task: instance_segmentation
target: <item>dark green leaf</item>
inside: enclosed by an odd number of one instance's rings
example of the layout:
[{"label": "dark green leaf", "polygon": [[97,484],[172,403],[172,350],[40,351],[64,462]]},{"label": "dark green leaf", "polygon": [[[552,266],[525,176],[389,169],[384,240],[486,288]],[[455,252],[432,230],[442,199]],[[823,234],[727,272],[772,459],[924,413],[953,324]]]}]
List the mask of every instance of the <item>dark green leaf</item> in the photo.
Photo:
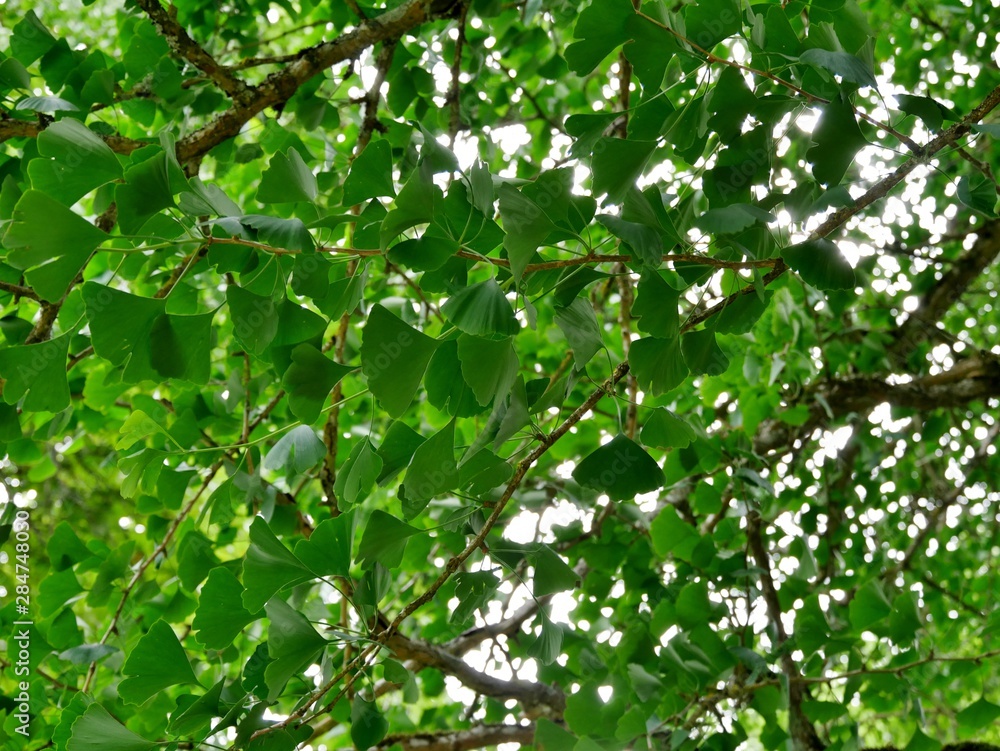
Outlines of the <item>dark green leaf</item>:
[{"label": "dark green leaf", "polygon": [[275,154],[271,159],[267,170],[263,172],[256,196],[258,202],[268,204],[285,203],[302,201],[311,202],[318,196],[317,180],[296,149],[292,148],[285,152]]},{"label": "dark green leaf", "polygon": [[148,741],[128,729],[111,715],[99,703],[93,702],[72,726],[72,734],[66,746],[67,751],[147,751],[157,746],[156,742]]},{"label": "dark green leaf", "polygon": [[315,578],[315,574],[281,543],[262,517],[256,517],[250,527],[250,544],[243,563],[243,581],[246,588],[242,595],[244,609],[252,613],[258,611],[280,590]]},{"label": "dark green leaf", "polygon": [[42,299],[52,302],[60,300],[95,248],[107,239],[106,234],[51,197],[37,190],[27,190],[14,207],[12,222],[8,226],[2,242],[9,251],[6,256],[7,263],[18,269],[26,269],[25,278]]},{"label": "dark green leaf", "polygon": [[378,562],[390,571],[400,565],[408,538],[421,531],[380,510],[374,510],[368,520],[359,547],[358,564],[368,569]]},{"label": "dark green leaf", "polygon": [[392,417],[400,417],[409,406],[422,379],[428,363],[439,343],[406,324],[380,305],[375,305],[372,309],[364,329],[360,352],[363,373],[373,394]]},{"label": "dark green leaf", "polygon": [[825,239],[808,241],[782,249],[781,255],[788,265],[800,275],[804,281],[822,290],[854,289],[856,283],[854,270],[833,242]]},{"label": "dark green leaf", "polygon": [[454,455],[455,423],[453,419],[447,426],[429,438],[417,448],[407,469],[401,489],[400,497],[402,501],[404,518],[408,520],[413,519],[424,509],[431,498],[456,487],[459,477]]},{"label": "dark green leaf", "polygon": [[520,325],[509,302],[494,278],[484,282],[459,290],[442,305],[441,310],[455,326],[465,333],[475,336],[495,338],[504,338],[515,335],[520,331]]},{"label": "dark green leaf", "polygon": [[619,434],[609,442],[594,451],[580,461],[573,473],[573,478],[582,485],[605,493],[613,500],[629,500],[639,494],[654,491],[665,483],[663,472],[652,457],[640,446],[623,434]]},{"label": "dark green leaf", "polygon": [[186,655],[174,631],[166,621],[158,619],[138,642],[129,654],[121,670],[128,677],[119,684],[118,693],[127,704],[140,704],[164,689],[177,684],[198,683]]}]

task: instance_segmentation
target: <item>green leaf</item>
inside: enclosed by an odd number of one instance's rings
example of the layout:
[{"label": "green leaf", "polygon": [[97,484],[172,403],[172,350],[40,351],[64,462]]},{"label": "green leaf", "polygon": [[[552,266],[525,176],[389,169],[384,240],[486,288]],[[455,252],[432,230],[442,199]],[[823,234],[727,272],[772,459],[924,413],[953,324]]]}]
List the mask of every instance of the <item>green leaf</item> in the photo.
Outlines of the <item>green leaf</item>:
[{"label": "green leaf", "polygon": [[286,151],[277,153],[270,159],[268,168],[263,172],[256,196],[258,203],[273,204],[297,202],[314,202],[319,194],[315,177],[296,149],[290,148]]},{"label": "green leaf", "polygon": [[226,290],[226,298],[229,306],[234,334],[238,341],[252,354],[261,355],[277,334],[279,324],[278,307],[272,298],[259,295],[236,285],[229,285]]},{"label": "green leaf", "polygon": [[119,431],[122,436],[115,445],[116,450],[128,450],[136,443],[148,437],[157,433],[169,436],[166,430],[142,410],[135,410],[126,419]]},{"label": "green leaf", "polygon": [[741,334],[750,331],[763,314],[767,307],[773,294],[773,290],[765,290],[763,297],[757,294],[742,294],[731,301],[718,313],[708,320],[706,326],[719,334]]},{"label": "green leaf", "polygon": [[640,223],[626,221],[616,215],[597,215],[597,220],[624,243],[628,249],[631,249],[642,265],[651,268],[656,268],[662,263],[663,255],[663,241],[660,233],[650,226]]},{"label": "green leaf", "polygon": [[650,536],[654,550],[661,557],[665,558],[672,555],[681,560],[688,560],[700,538],[698,532],[689,524],[680,519],[678,512],[673,506],[667,506],[656,516],[650,527]]},{"label": "green leaf", "polygon": [[586,76],[609,54],[616,48],[629,40],[626,25],[628,21],[635,13],[630,0],[595,0],[578,15],[573,37],[578,40],[567,47],[564,54],[570,69],[579,76]]},{"label": "green leaf", "polygon": [[356,444],[345,462],[340,468],[335,481],[335,489],[338,503],[352,504],[359,503],[365,499],[374,487],[383,465],[382,460],[376,452],[369,439],[366,438]]},{"label": "green leaf", "polygon": [[165,313],[165,300],[139,297],[88,281],[82,288],[95,352],[116,365],[125,364],[122,380],[132,383],[147,380],[158,382],[170,378],[205,383],[209,377],[213,313],[197,315],[176,315]]},{"label": "green leaf", "polygon": [[392,151],[388,140],[381,139],[369,143],[362,152],[354,160],[347,178],[344,183],[344,206],[357,205],[371,198],[396,195],[392,177]]},{"label": "green leaf", "polygon": [[119,652],[118,648],[105,644],[84,644],[65,651],[59,654],[59,658],[70,662],[77,665],[88,665],[93,662],[97,662],[112,654]]},{"label": "green leaf", "polygon": [[95,188],[122,177],[122,168],[116,156],[103,140],[80,122],[70,118],[65,118],[49,126],[38,135],[37,144],[39,154],[46,159],[37,158],[28,162],[28,174],[33,188],[68,206],[72,204]]},{"label": "green leaf", "polygon": [[459,479],[459,475],[454,455],[455,423],[453,419],[441,430],[429,438],[417,448],[407,469],[400,492],[404,519],[410,520],[417,516],[427,505],[431,498],[456,487]]},{"label": "green leaf", "polygon": [[574,359],[577,369],[583,369],[586,365],[604,346],[599,325],[593,307],[590,302],[582,298],[575,298],[568,307],[556,308],[554,321],[562,332],[573,352]]},{"label": "green leaf", "polygon": [[300,540],[296,545],[294,553],[297,558],[318,576],[349,576],[356,520],[356,516],[353,509],[320,523],[307,540]]},{"label": "green leaf", "polygon": [[664,339],[653,337],[647,337],[632,342],[629,355],[630,368],[641,388],[654,396],[664,394],[684,382],[689,372],[677,338]]},{"label": "green leaf", "polygon": [[578,739],[561,724],[557,724],[546,718],[541,718],[537,721],[535,742],[540,751],[573,751]]},{"label": "green leaf", "polygon": [[352,702],[350,735],[355,747],[359,749],[368,749],[380,743],[388,732],[389,724],[379,710],[375,701],[367,701],[360,694],[356,694]]},{"label": "green leaf", "polygon": [[852,627],[857,630],[865,630],[878,623],[891,614],[892,608],[879,582],[873,579],[859,589],[849,605],[849,616]]},{"label": "green leaf", "polygon": [[636,693],[640,701],[644,702],[655,696],[658,696],[663,689],[663,685],[659,678],[651,674],[641,665],[634,663],[627,665],[627,671],[632,688]]},{"label": "green leaf", "polygon": [[174,685],[192,683],[197,685],[197,680],[182,646],[171,626],[165,620],[157,620],[137,643],[128,656],[121,670],[128,677],[118,685],[118,694],[126,704],[140,704],[164,689]]},{"label": "green leaf", "polygon": [[395,569],[401,563],[408,538],[421,531],[380,510],[374,510],[368,520],[359,546],[358,563],[366,569],[379,563],[389,570]]},{"label": "green leaf", "polygon": [[419,238],[404,240],[392,246],[387,253],[390,262],[420,271],[434,271],[441,268],[448,261],[453,258],[460,248],[459,244],[452,239],[429,236],[425,234]]},{"label": "green leaf", "polygon": [[399,421],[393,421],[385,432],[382,442],[377,451],[383,463],[383,467],[377,479],[379,485],[383,487],[409,464],[416,449],[426,440],[403,422]]},{"label": "green leaf", "polygon": [[315,243],[306,225],[299,218],[281,218],[252,214],[239,217],[240,224],[255,231],[257,241],[279,248],[305,253],[309,253],[315,250]]},{"label": "green leaf", "polygon": [[25,66],[29,66],[46,53],[56,44],[56,39],[47,28],[39,19],[33,10],[28,10],[23,17],[12,29],[13,33],[10,37],[10,49],[15,58]]},{"label": "green leaf", "polygon": [[132,732],[112,716],[98,703],[94,701],[74,723],[72,727],[72,734],[66,746],[67,751],[146,751],[157,746],[157,742],[149,741]]},{"label": "green leaf", "polygon": [[171,715],[168,732],[176,736],[186,736],[193,735],[209,725],[213,718],[222,716],[226,712],[219,706],[226,679],[222,678],[209,691],[198,697],[185,708],[181,709],[179,704],[178,710]]},{"label": "green leaf", "polygon": [[940,131],[945,120],[958,121],[962,118],[953,110],[934,99],[929,97],[906,94],[897,94],[893,95],[898,105],[898,109],[906,114],[918,117],[931,131]]},{"label": "green leaf", "polygon": [[839,76],[844,80],[866,87],[878,88],[877,81],[871,68],[864,62],[856,56],[844,52],[813,48],[802,53],[800,58],[802,62],[819,67]]},{"label": "green leaf", "polygon": [[0,377],[4,378],[3,399],[8,404],[17,404],[23,397],[22,410],[28,412],[59,412],[70,405],[70,392],[67,378],[66,365],[71,334],[66,334],[57,338],[36,344],[9,346],[0,350]]},{"label": "green leaf", "polygon": [[380,305],[374,305],[363,331],[363,337],[360,350],[362,369],[370,390],[390,416],[399,417],[407,410],[422,379],[428,363],[437,347],[438,342],[409,326]]},{"label": "green leaf", "polygon": [[223,650],[229,646],[247,625],[260,618],[264,613],[258,609],[252,613],[243,605],[244,587],[230,570],[224,567],[216,567],[211,570],[199,596],[199,602],[192,625],[195,632],[195,639],[209,649]]},{"label": "green leaf", "polygon": [[499,189],[499,209],[505,233],[504,246],[510,259],[511,271],[516,281],[520,281],[526,268],[540,245],[556,227],[541,207],[533,200],[508,184],[503,184]]},{"label": "green leaf", "polygon": [[497,341],[463,334],[458,338],[458,356],[462,366],[463,377],[472,389],[479,404],[485,406],[496,398],[503,398],[508,394],[516,379],[519,365],[512,338]]},{"label": "green leaf", "polygon": [[296,345],[291,354],[292,362],[283,376],[281,386],[288,394],[289,407],[293,415],[306,425],[310,425],[316,422],[334,386],[356,368],[334,362],[313,345],[306,343]]},{"label": "green leaf", "polygon": [[581,460],[573,472],[573,478],[582,485],[605,493],[612,500],[629,500],[639,494],[651,492],[663,486],[665,479],[663,472],[656,462],[643,448],[623,434],[619,434],[609,442],[600,447]]},{"label": "green leaf", "polygon": [[451,611],[450,622],[456,624],[464,624],[472,621],[476,612],[486,607],[491,597],[495,595],[500,581],[494,573],[487,571],[477,572],[458,572],[455,577],[455,596],[459,601],[458,606]]},{"label": "green leaf", "polygon": [[278,697],[289,678],[311,665],[327,644],[326,640],[317,633],[309,621],[280,598],[274,598],[267,603],[265,609],[270,625],[268,631],[268,653],[271,659],[264,671],[264,677],[268,690],[268,700],[273,701]]},{"label": "green leaf", "polygon": [[74,112],[79,111],[79,107],[71,102],[59,97],[51,96],[27,96],[17,100],[14,109],[17,110],[30,111],[51,114],[57,112]]},{"label": "green leaf", "polygon": [[696,437],[694,430],[689,424],[668,410],[661,408],[656,408],[643,424],[641,438],[644,444],[664,449],[687,447]]},{"label": "green leaf", "polygon": [[742,14],[739,3],[734,0],[701,0],[697,3],[686,6],[685,13],[686,37],[703,49],[710,50],[720,41],[739,32],[742,28]]},{"label": "green leaf", "polygon": [[280,590],[315,578],[315,574],[279,541],[263,518],[257,516],[250,526],[250,544],[243,562],[243,581],[246,588],[242,595],[243,607],[251,613],[259,610]]},{"label": "green leaf", "polygon": [[856,284],[855,271],[843,256],[834,242],[826,239],[808,241],[782,249],[781,256],[789,266],[799,274],[804,281],[819,289],[826,290],[853,290]]},{"label": "green leaf", "polygon": [[472,203],[485,217],[492,217],[494,210],[495,191],[493,178],[487,165],[477,160],[469,172],[469,184],[472,195]]},{"label": "green leaf", "polygon": [[707,212],[696,222],[696,226],[708,232],[716,235],[737,234],[760,222],[766,224],[776,221],[773,215],[757,207],[747,204],[733,204],[720,208],[712,209]]},{"label": "green leaf", "polygon": [[678,307],[679,293],[664,280],[658,273],[650,272],[643,274],[637,287],[637,296],[631,313],[638,318],[637,327],[641,331],[663,339],[673,339],[679,334],[679,320]]},{"label": "green leaf", "polygon": [[434,217],[435,204],[442,200],[442,191],[433,183],[433,175],[427,170],[419,167],[414,170],[396,198],[394,209],[384,216],[380,230],[380,248],[384,251],[390,241],[406,230],[418,225],[431,222]]},{"label": "green leaf", "polygon": [[613,204],[621,203],[627,194],[635,185],[657,144],[655,141],[635,141],[612,138],[602,138],[595,145],[592,164],[593,174],[593,193],[595,197],[606,194],[606,202]]},{"label": "green leaf", "polygon": [[913,643],[917,632],[923,625],[923,621],[920,615],[917,599],[915,594],[911,592],[902,592],[893,600],[892,609],[889,618],[889,633],[893,641],[900,646],[907,646]]},{"label": "green leaf", "polygon": [[942,747],[941,743],[925,735],[921,730],[917,729],[914,733],[904,750],[905,751],[941,751]]},{"label": "green leaf", "polygon": [[533,596],[537,598],[574,588],[579,584],[580,578],[574,570],[554,551],[548,545],[540,544],[531,557],[531,562],[534,569],[532,589]]},{"label": "green leaf", "polygon": [[[536,640],[529,644],[527,651],[528,655],[538,660],[543,664],[550,665],[557,660],[561,653],[563,640],[563,628],[550,620],[544,608],[540,608],[537,617],[537,622],[540,632]],[[538,733],[536,730],[536,743],[539,747],[550,748],[552,746],[541,746]]]},{"label": "green leaf", "polygon": [[840,183],[856,154],[867,142],[861,132],[851,105],[842,99],[838,98],[823,106],[823,111],[812,137],[813,145],[807,152],[807,159],[812,166],[813,175],[818,182],[831,187]]},{"label": "green leaf", "polygon": [[26,270],[25,279],[44,301],[58,302],[97,246],[107,240],[107,235],[53,198],[37,190],[28,190],[21,197],[13,209],[13,217],[3,238],[3,244],[9,251],[6,255],[6,262],[18,269]]},{"label": "green leaf", "polygon": [[12,88],[29,89],[31,85],[31,76],[23,64],[15,58],[11,57],[0,62],[0,81],[6,88]]},{"label": "green leaf", "polygon": [[570,149],[570,155],[576,158],[584,158],[592,153],[594,146],[614,120],[621,116],[617,111],[591,114],[575,114],[568,117],[564,124],[565,129],[568,134],[576,139]]},{"label": "green leaf", "polygon": [[484,282],[460,289],[442,305],[441,310],[458,329],[470,335],[491,338],[504,338],[515,335],[521,330],[510,303],[494,279],[491,278]]},{"label": "green leaf", "polygon": [[989,217],[996,216],[995,208],[998,198],[998,193],[995,183],[983,176],[977,175],[971,178],[964,176],[958,180],[957,195],[960,201],[970,208]]},{"label": "green leaf", "polygon": [[282,470],[296,474],[302,474],[319,464],[326,457],[326,448],[313,429],[306,425],[299,425],[286,433],[275,443],[265,456],[263,462],[263,468],[271,470]]},{"label": "green leaf", "polygon": [[459,467],[459,487],[467,489],[470,494],[477,496],[485,493],[507,482],[513,473],[513,469],[509,463],[489,450],[482,449],[469,458],[465,459]]},{"label": "green leaf", "polygon": [[[175,158],[161,149],[155,149],[155,153],[125,170],[125,183],[116,186],[115,199],[118,210],[118,224],[123,234],[131,235],[138,234],[145,224],[164,209],[174,206],[173,195],[188,187]],[[147,150],[143,149],[141,153],[145,154]]]},{"label": "green leaf", "polygon": [[987,701],[983,697],[959,711],[956,716],[956,720],[961,728],[972,730],[979,730],[987,727],[994,726],[1000,715],[1000,706]]},{"label": "green leaf", "polygon": [[681,350],[688,368],[693,375],[700,375],[717,376],[725,372],[729,366],[729,360],[718,346],[715,332],[709,329],[704,329],[684,334],[681,338]]},{"label": "green leaf", "polygon": [[816,723],[829,723],[845,715],[848,710],[842,703],[833,701],[805,700],[802,704],[802,710],[806,717]]},{"label": "green leaf", "polygon": [[690,630],[711,622],[713,615],[713,608],[708,596],[708,585],[704,579],[699,581],[691,581],[683,587],[677,597],[675,605],[678,623],[683,629]]}]

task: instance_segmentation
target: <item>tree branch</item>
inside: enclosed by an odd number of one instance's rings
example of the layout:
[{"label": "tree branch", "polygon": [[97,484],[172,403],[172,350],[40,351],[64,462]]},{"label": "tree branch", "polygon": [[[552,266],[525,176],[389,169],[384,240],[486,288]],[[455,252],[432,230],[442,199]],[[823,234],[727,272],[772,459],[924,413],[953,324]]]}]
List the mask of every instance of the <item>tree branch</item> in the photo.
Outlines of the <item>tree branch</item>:
[{"label": "tree branch", "polygon": [[185,29],[177,22],[171,14],[160,5],[159,0],[136,0],[136,4],[144,11],[158,31],[165,39],[173,52],[199,69],[220,89],[235,101],[246,95],[250,91],[245,83],[227,68],[219,63],[196,42],[192,39]]},{"label": "tree branch", "polygon": [[754,450],[760,455],[786,446],[798,436],[807,434],[816,428],[827,425],[852,412],[866,413],[879,404],[886,402],[898,407],[920,410],[932,410],[940,408],[965,407],[971,402],[1000,397],[1000,362],[996,357],[976,357],[961,361],[948,371],[905,383],[891,383],[879,377],[863,377],[824,381],[811,390],[810,418],[800,427],[791,432],[785,424],[773,420],[761,425],[753,439]]},{"label": "tree branch", "polygon": [[565,696],[561,689],[541,683],[518,680],[503,680],[479,671],[443,647],[423,641],[410,639],[396,632],[386,643],[399,659],[411,660],[424,667],[432,667],[456,678],[464,685],[478,694],[494,698],[513,699],[521,704],[527,716],[532,719],[542,716],[560,718],[565,708]]},{"label": "tree branch", "polygon": [[398,744],[406,751],[465,751],[499,745],[503,743],[517,743],[528,746],[534,742],[535,727],[533,722],[525,725],[478,725],[464,730],[447,730],[435,732],[406,734],[394,734],[386,736],[375,748],[386,749]]},{"label": "tree branch", "polygon": [[782,609],[772,575],[769,555],[763,539],[762,522],[760,515],[756,510],[751,510],[746,516],[748,547],[760,571],[760,585],[770,619],[774,627],[783,671],[788,681],[789,705],[789,732],[796,751],[819,750],[824,748],[811,721],[805,715],[802,708],[803,700],[809,697],[807,690],[800,682],[801,675],[791,653],[786,649],[781,649],[787,641],[788,637],[781,619]]},{"label": "tree branch", "polygon": [[[12,138],[36,138],[46,127],[37,122],[0,117],[0,143]],[[129,155],[135,150],[153,143],[127,138],[117,134],[100,136],[114,152],[125,155]]]},{"label": "tree branch", "polygon": [[245,123],[268,107],[281,106],[291,98],[303,83],[329,67],[356,57],[364,50],[380,42],[398,37],[432,19],[447,17],[447,12],[438,14],[427,0],[407,0],[403,4],[372,19],[365,20],[355,29],[331,41],[303,50],[298,58],[280,71],[272,74],[240,101],[235,101],[232,107],[206,126],[177,142],[177,157],[183,163],[201,156],[217,145],[238,134]]}]

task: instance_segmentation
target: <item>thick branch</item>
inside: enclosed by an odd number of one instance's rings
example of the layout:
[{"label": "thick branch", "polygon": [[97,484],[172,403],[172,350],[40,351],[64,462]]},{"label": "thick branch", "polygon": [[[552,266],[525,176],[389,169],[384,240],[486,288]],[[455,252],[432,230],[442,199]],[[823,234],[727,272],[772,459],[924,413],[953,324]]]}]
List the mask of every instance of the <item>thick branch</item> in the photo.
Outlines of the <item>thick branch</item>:
[{"label": "thick branch", "polygon": [[919,306],[895,332],[891,352],[903,354],[917,343],[926,339],[928,333],[932,332],[936,323],[961,297],[969,287],[996,259],[1000,251],[1000,220],[991,220],[977,231],[978,236],[972,247],[944,273],[941,279],[922,296]]},{"label": "thick branch", "polygon": [[467,653],[483,642],[503,635],[508,637],[519,631],[524,622],[535,615],[539,609],[539,603],[543,604],[548,601],[548,597],[537,599],[531,599],[515,613],[508,618],[495,623],[473,628],[467,631],[451,640],[442,647],[447,653],[457,656]]},{"label": "thick branch", "polygon": [[456,678],[464,685],[476,693],[487,697],[517,700],[523,707],[527,716],[533,718],[542,716],[561,717],[565,707],[565,696],[561,689],[544,684],[518,680],[504,680],[476,670],[462,659],[440,646],[422,641],[409,639],[397,633],[385,643],[400,659],[413,661],[425,667],[432,667]]},{"label": "thick branch", "polygon": [[449,730],[425,733],[403,734],[394,734],[385,737],[376,748],[385,749],[398,744],[406,751],[464,751],[494,746],[504,743],[517,743],[528,746],[534,742],[535,725],[531,723],[526,725],[480,725],[461,730]]},{"label": "thick branch", "polygon": [[[760,583],[768,614],[776,633],[777,646],[779,650],[787,641],[788,637],[781,619],[782,609],[772,575],[769,555],[763,538],[762,521],[758,512],[754,510],[749,512],[746,519],[748,547],[760,571]],[[823,749],[824,745],[819,739],[815,729],[802,710],[802,701],[808,697],[807,689],[799,680],[801,676],[794,660],[788,650],[780,650],[782,669],[788,681],[789,703],[789,732],[796,751],[806,751],[810,749]]]},{"label": "thick branch", "polygon": [[211,123],[179,141],[177,145],[177,157],[182,162],[187,162],[204,154],[217,145],[238,134],[244,124],[268,107],[280,107],[291,98],[302,84],[327,68],[358,56],[364,50],[380,42],[398,37],[428,21],[439,16],[427,0],[408,0],[401,5],[374,18],[363,21],[356,29],[333,40],[302,51],[299,58],[280,71],[272,74],[248,95],[244,101],[234,102],[233,106]]},{"label": "thick branch", "polygon": [[993,357],[981,358],[977,356],[961,361],[948,371],[905,383],[891,383],[876,377],[863,377],[822,382],[811,391],[810,419],[793,433],[784,423],[773,421],[762,424],[754,438],[754,451],[764,453],[784,447],[798,435],[803,435],[820,426],[827,425],[853,412],[866,413],[884,401],[898,407],[920,410],[963,407],[974,401],[1000,397],[1000,361]]},{"label": "thick branch", "polygon": [[175,54],[186,60],[203,72],[220,89],[231,97],[234,101],[247,93],[248,89],[245,83],[227,68],[219,63],[196,42],[192,39],[185,29],[160,5],[159,0],[136,0],[137,5],[143,10],[166,41]]},{"label": "thick branch", "polygon": [[[36,138],[45,126],[37,122],[4,118],[0,118],[0,143],[12,138]],[[145,142],[124,137],[120,135],[115,134],[101,137],[112,150],[117,153],[128,155],[137,149],[150,144]]]}]

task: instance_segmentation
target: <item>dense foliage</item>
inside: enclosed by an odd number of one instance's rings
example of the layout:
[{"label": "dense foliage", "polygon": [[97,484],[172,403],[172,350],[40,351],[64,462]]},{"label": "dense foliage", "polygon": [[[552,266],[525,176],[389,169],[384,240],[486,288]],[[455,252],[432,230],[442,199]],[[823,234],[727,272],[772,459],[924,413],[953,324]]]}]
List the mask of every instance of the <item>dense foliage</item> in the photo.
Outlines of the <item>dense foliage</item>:
[{"label": "dense foliage", "polygon": [[4,748],[69,750],[370,748],[451,751],[516,743],[553,751],[906,747],[918,751],[1000,742],[1000,516],[997,169],[998,2],[653,0],[345,0],[0,2],[0,439],[3,461],[0,739]]}]

